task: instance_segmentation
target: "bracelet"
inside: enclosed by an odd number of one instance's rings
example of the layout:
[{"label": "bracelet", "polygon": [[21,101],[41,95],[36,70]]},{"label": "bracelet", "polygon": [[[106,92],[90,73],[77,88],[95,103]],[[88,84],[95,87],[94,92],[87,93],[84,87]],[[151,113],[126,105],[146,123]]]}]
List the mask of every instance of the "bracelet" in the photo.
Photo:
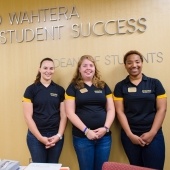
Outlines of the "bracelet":
[{"label": "bracelet", "polygon": [[106,129],[106,132],[109,132],[109,128],[106,126],[103,127]]},{"label": "bracelet", "polygon": [[83,130],[84,134],[88,128],[86,126],[85,129]]},{"label": "bracelet", "polygon": [[58,133],[56,135],[58,136],[60,140],[62,140],[62,136]]},{"label": "bracelet", "polygon": [[90,129],[87,129],[85,133],[86,137]]}]

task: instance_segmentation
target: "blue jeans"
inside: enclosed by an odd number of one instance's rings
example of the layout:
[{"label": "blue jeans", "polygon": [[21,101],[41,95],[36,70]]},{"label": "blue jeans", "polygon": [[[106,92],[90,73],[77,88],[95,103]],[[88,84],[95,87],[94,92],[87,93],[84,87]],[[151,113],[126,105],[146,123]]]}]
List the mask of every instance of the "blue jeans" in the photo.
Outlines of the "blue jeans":
[{"label": "blue jeans", "polygon": [[[28,130],[27,137],[27,143],[31,156],[33,162],[42,163],[58,163],[59,158],[61,153],[64,141],[64,137],[63,139],[58,141],[54,146],[48,149],[46,149],[44,144],[37,140],[37,138],[29,131]],[[53,132],[54,133],[49,132],[51,133],[44,133],[41,135],[48,137],[52,137],[50,136],[56,135],[56,131],[55,133]]]},{"label": "blue jeans", "polygon": [[100,139],[96,140],[90,140],[87,138],[82,138],[74,136],[73,137],[73,142],[74,148],[76,152],[79,164],[79,169],[82,170],[102,170],[102,166],[105,161],[108,161],[110,153],[111,146],[112,140],[111,135],[107,136],[105,136]]},{"label": "blue jeans", "polygon": [[131,164],[140,166],[145,167],[161,170],[163,170],[165,157],[165,148],[164,137],[162,131],[163,130],[159,130],[150,144],[143,147],[142,146],[133,144],[127,136],[123,130],[121,133],[121,138],[123,146],[130,163]]}]

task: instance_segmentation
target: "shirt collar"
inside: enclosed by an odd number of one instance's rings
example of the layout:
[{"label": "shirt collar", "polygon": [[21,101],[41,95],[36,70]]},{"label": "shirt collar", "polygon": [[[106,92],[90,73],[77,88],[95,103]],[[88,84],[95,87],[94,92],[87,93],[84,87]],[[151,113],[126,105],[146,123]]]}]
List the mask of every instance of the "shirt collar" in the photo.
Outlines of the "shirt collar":
[{"label": "shirt collar", "polygon": [[[142,73],[142,81],[147,81],[148,79],[149,78]],[[125,78],[125,83],[129,83],[130,82],[129,75]]]},{"label": "shirt collar", "polygon": [[[40,86],[43,84],[40,82],[38,82],[37,85]],[[55,84],[52,80],[50,84],[51,85],[55,85]]]}]

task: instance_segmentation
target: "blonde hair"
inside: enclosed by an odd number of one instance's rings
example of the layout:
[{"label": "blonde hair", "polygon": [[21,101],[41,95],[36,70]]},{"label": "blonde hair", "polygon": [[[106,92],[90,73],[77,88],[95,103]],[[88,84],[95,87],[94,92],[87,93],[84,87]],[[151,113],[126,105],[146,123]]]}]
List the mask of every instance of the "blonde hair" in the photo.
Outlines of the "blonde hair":
[{"label": "blonde hair", "polygon": [[102,88],[103,90],[105,83],[105,82],[101,80],[100,79],[101,76],[100,75],[96,65],[95,61],[93,57],[89,55],[83,55],[80,59],[77,65],[77,67],[75,73],[71,82],[72,83],[76,85],[74,86],[78,89],[80,89],[84,88],[84,82],[82,77],[79,71],[79,69],[83,61],[86,59],[90,61],[94,64],[95,68],[95,73],[92,79],[92,84],[98,88]]}]

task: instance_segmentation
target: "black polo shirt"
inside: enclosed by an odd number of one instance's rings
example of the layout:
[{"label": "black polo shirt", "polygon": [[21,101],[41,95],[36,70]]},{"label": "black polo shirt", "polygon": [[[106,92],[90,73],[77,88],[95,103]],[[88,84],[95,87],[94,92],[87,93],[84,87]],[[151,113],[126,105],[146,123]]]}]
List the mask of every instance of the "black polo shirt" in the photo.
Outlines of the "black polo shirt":
[{"label": "black polo shirt", "polygon": [[[106,106],[106,102],[108,97],[111,97],[112,99],[112,93],[110,89],[106,83],[103,89],[95,87],[94,85],[89,86],[86,84],[84,84],[84,88],[79,90],[75,88],[74,84],[70,84],[67,89],[66,92],[66,97],[65,95],[66,100],[75,100],[76,107],[75,112],[77,115],[85,125],[89,128],[93,130],[104,126],[106,119],[106,113],[107,115]],[[85,137],[84,133],[73,125],[73,135],[76,136],[81,137]],[[111,133],[107,133],[106,135],[107,135]]]},{"label": "black polo shirt", "polygon": [[42,132],[55,131],[57,132],[59,127],[60,117],[60,103],[64,101],[64,95],[65,91],[63,87],[60,86],[53,82],[47,87],[46,87],[40,82],[36,84],[33,84],[27,87],[25,92],[24,94],[23,101],[26,102],[32,102],[33,104],[33,119],[35,122],[39,131]]},{"label": "black polo shirt", "polygon": [[122,100],[124,104],[124,112],[127,118],[130,127],[133,133],[142,133],[146,132],[150,130],[154,120],[156,112],[156,99],[159,98],[165,98],[166,96],[165,91],[160,81],[154,78],[147,77],[143,74],[142,80],[137,86],[131,83],[128,76],[123,80],[116,84],[114,91],[114,100]]}]

